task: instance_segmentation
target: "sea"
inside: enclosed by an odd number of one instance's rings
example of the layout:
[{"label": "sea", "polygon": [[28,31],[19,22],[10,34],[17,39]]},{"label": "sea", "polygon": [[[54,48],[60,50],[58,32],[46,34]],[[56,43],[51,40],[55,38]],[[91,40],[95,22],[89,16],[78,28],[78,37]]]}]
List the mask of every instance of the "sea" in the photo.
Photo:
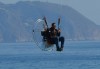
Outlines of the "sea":
[{"label": "sea", "polygon": [[42,51],[34,42],[30,42],[16,43],[0,43],[0,69],[100,69],[100,41],[66,41],[64,45],[64,47],[63,51],[60,52],[55,49],[56,47],[54,46],[53,50],[46,51]]}]

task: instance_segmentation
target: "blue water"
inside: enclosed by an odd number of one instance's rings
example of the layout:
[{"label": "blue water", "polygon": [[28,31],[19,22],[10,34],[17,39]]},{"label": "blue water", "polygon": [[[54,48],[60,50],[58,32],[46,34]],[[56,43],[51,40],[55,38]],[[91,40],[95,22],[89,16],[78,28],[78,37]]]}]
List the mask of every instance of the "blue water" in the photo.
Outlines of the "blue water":
[{"label": "blue water", "polygon": [[100,42],[98,41],[93,42],[93,41],[69,41],[65,43],[64,51],[60,52],[55,51],[55,49],[52,51],[43,51],[38,48],[34,43],[0,43],[0,69],[100,69]]}]

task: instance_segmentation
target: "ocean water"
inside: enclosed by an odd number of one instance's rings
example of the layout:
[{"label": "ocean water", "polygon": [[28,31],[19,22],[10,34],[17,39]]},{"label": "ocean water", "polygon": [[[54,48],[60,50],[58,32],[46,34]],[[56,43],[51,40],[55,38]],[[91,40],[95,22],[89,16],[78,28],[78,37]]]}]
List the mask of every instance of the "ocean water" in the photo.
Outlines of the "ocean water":
[{"label": "ocean water", "polygon": [[100,42],[98,41],[69,41],[65,43],[64,51],[60,52],[55,51],[55,47],[54,46],[54,50],[50,51],[43,51],[37,47],[34,43],[0,43],[0,69],[100,69]]}]

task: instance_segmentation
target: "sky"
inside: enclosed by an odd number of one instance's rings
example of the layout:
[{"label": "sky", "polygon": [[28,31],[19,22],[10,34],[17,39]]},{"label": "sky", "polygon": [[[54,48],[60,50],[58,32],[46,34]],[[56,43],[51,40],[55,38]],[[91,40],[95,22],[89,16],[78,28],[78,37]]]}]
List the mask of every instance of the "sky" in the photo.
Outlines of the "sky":
[{"label": "sky", "polygon": [[79,12],[89,19],[96,23],[96,24],[100,25],[100,14],[99,16],[100,12],[100,0],[0,0],[0,2],[2,2],[7,4],[11,3],[15,3],[19,1],[39,1],[50,2],[60,4],[67,5],[71,7]]}]

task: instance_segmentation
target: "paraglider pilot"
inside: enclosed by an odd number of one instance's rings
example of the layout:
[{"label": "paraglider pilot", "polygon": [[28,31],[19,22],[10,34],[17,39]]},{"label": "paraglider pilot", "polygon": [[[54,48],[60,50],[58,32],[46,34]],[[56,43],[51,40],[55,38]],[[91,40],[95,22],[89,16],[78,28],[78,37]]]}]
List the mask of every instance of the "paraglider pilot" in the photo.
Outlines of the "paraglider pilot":
[{"label": "paraglider pilot", "polygon": [[[56,44],[56,50],[58,51],[62,51],[64,46],[64,37],[62,37],[64,36],[60,37],[61,32],[60,28],[56,29],[56,24],[54,23],[52,23],[50,28],[47,28],[45,36],[48,42],[53,43],[51,44]],[[44,16],[44,20],[46,24],[47,25],[47,22],[45,17]],[[61,42],[61,46],[59,48],[59,42]],[[60,21],[60,18],[59,19]],[[47,27],[48,27],[49,26],[47,26]]]}]

